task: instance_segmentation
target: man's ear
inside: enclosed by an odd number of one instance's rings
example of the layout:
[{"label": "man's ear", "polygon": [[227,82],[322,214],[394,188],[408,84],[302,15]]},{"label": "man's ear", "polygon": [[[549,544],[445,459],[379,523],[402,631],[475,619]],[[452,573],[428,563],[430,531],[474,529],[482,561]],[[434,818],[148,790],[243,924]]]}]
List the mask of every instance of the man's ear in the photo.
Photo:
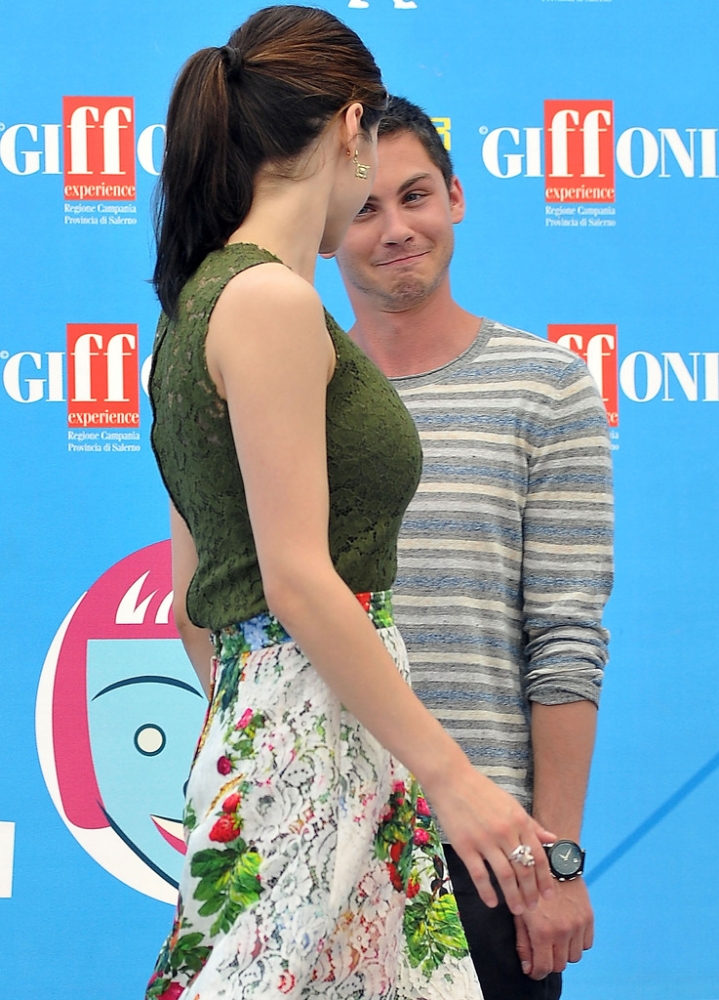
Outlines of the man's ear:
[{"label": "man's ear", "polygon": [[448,190],[450,205],[451,219],[454,224],[461,222],[465,216],[466,206],[464,192],[461,183],[456,175],[453,175]]},{"label": "man's ear", "polygon": [[324,259],[328,260],[332,259],[336,256],[336,252],[320,252],[318,255]]}]

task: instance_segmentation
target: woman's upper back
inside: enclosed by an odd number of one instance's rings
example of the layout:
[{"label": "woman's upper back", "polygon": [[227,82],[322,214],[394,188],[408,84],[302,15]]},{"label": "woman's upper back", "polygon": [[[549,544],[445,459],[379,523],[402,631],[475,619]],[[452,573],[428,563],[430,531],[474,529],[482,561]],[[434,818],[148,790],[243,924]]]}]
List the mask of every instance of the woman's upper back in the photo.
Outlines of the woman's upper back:
[{"label": "woman's upper back", "polygon": [[[205,344],[210,316],[223,289],[236,274],[250,267],[277,260],[271,253],[249,244],[231,244],[208,255],[182,291],[176,320],[160,319],[149,388],[155,416],[151,439],[164,481],[174,503],[191,530],[200,562],[187,594],[187,610],[193,623],[216,629],[267,609],[226,402],[220,397],[206,367]],[[396,573],[396,542],[402,516],[420,477],[421,453],[415,427],[394,389],[328,315],[327,326],[336,354],[335,372],[327,388],[327,462],[330,501],[329,546],[332,562],[342,578],[355,593],[389,588]]]}]

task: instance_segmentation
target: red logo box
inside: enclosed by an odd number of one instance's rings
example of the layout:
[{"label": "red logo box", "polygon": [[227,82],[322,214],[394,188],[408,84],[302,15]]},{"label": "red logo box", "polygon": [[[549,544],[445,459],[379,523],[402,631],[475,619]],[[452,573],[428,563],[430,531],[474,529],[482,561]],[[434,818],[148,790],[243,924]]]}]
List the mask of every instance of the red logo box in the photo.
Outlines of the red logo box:
[{"label": "red logo box", "polygon": [[545,150],[545,196],[547,202],[615,202],[614,155],[614,125],[613,102],[583,100],[575,101],[545,100],[544,106]]},{"label": "red logo box", "polygon": [[67,324],[68,395],[68,426],[73,428],[84,427],[118,427],[137,428],[139,424],[139,386],[138,327],[134,324]]},{"label": "red logo box", "polygon": [[135,171],[134,99],[129,97],[63,97],[64,166],[64,196],[66,200],[136,200]]},{"label": "red logo box", "polygon": [[558,325],[548,325],[548,339],[573,352],[584,360],[596,384],[605,406],[609,425],[614,428],[619,427],[618,395],[617,326],[608,324],[580,324]]}]

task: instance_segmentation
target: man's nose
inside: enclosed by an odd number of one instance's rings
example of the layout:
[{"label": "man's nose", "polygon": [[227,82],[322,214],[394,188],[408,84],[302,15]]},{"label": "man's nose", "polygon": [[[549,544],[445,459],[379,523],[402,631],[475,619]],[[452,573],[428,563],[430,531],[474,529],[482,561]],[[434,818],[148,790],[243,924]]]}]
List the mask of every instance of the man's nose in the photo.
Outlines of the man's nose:
[{"label": "man's nose", "polygon": [[411,240],[414,234],[412,230],[407,223],[402,212],[396,209],[385,211],[382,238],[382,242],[386,244],[402,244]]}]

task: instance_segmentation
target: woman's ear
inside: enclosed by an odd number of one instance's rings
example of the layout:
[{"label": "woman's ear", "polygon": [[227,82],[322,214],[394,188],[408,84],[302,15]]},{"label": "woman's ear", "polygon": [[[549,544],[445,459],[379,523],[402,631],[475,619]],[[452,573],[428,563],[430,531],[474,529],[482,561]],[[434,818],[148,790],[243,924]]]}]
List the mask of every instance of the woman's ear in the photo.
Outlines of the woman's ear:
[{"label": "woman's ear", "polygon": [[364,113],[364,109],[362,104],[358,102],[354,102],[345,109],[342,118],[344,140],[348,147],[352,147],[350,155],[354,154],[358,136],[362,133],[361,122]]}]

